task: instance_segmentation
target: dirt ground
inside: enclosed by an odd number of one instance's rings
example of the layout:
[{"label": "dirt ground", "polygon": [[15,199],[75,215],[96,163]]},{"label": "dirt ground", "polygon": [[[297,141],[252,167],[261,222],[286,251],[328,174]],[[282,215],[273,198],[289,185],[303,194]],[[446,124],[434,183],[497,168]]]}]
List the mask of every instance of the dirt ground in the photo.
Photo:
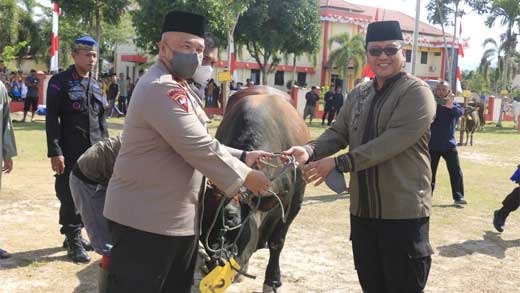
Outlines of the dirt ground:
[{"label": "dirt ground", "polygon": [[[497,234],[491,225],[493,209],[498,208],[503,197],[515,187],[507,179],[514,166],[519,162],[518,151],[520,136],[516,134],[483,134],[476,135],[476,140],[487,140],[483,146],[465,147],[460,149],[466,187],[467,206],[461,208],[452,204],[444,162],[439,167],[439,189],[434,196],[434,206],[431,219],[431,242],[435,253],[426,292],[520,292],[520,212],[513,213],[508,220],[505,233]],[[87,265],[73,264],[67,260],[65,251],[61,247],[63,237],[59,234],[58,217],[59,204],[54,194],[52,173],[43,147],[35,145],[44,143],[43,121],[37,121],[35,126],[16,126],[19,149],[19,156],[15,163],[15,172],[2,178],[3,188],[0,195],[0,246],[14,254],[10,260],[0,260],[0,292],[97,292],[96,277],[99,257],[90,252],[93,261]],[[334,195],[324,186],[308,188],[302,210],[291,227],[281,259],[283,290],[287,292],[361,292],[353,262],[349,231],[349,195]],[[258,276],[255,280],[247,279],[232,285],[227,292],[261,292],[264,272],[269,255],[267,250],[260,250],[250,260],[249,273]],[[317,127],[312,133],[323,131]]]}]

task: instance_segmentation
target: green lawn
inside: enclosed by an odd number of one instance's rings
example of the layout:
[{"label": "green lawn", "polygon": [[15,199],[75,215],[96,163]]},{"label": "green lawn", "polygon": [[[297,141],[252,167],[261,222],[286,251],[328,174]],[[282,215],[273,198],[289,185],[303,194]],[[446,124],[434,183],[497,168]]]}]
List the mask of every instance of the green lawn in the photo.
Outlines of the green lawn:
[{"label": "green lawn", "polygon": [[[474,135],[474,146],[459,147],[464,179],[467,206],[459,207],[452,205],[450,186],[446,166],[442,160],[439,166],[438,180],[431,220],[431,241],[435,252],[427,292],[513,292],[520,287],[520,238],[520,212],[513,213],[508,220],[506,232],[502,234],[495,233],[491,224],[493,210],[498,208],[502,200],[515,186],[509,179],[520,160],[520,134],[512,129],[512,123],[505,122],[504,128],[498,129],[493,124],[487,125],[484,131]],[[0,292],[96,292],[95,280],[97,263],[92,261],[89,265],[76,265],[68,262],[60,245],[63,238],[58,231],[58,203],[54,191],[54,179],[46,153],[46,143],[43,119],[35,122],[14,125],[19,154],[14,160],[15,169],[12,174],[2,177],[3,188],[0,194],[0,246],[15,254],[10,261],[0,261]],[[290,230],[282,258],[282,275],[286,292],[360,292],[353,266],[350,244],[348,240],[349,222],[348,217],[349,195],[336,196],[324,186],[308,186],[303,207]],[[258,291],[261,287],[266,260],[266,251],[260,251],[255,255],[250,266],[250,271],[260,277],[255,280],[248,280],[232,286],[230,292],[245,292]],[[120,118],[109,119],[111,136],[122,132],[124,120]],[[319,136],[325,129],[317,119],[310,128],[312,138]],[[210,133],[215,133],[220,121],[213,121],[210,125]],[[91,252],[93,260],[100,259]]]}]

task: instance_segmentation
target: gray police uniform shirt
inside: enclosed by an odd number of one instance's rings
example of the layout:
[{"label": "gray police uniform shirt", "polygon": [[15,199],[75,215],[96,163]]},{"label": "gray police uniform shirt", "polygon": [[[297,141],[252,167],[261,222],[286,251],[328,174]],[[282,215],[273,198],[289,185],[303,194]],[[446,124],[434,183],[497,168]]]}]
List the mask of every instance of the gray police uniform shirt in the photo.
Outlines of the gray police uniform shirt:
[{"label": "gray police uniform shirt", "polygon": [[[10,117],[8,97],[7,91],[4,84],[0,81],[0,149],[1,147],[0,156],[0,165],[3,165],[3,160],[7,158],[11,158],[17,155],[17,153],[14,134]],[[0,169],[0,189],[1,187],[1,179],[2,173]]]},{"label": "gray police uniform shirt", "polygon": [[237,193],[251,169],[230,154],[230,150],[209,135],[205,126],[207,118],[195,95],[187,84],[175,81],[162,62],[158,61],[140,80],[133,93],[132,104],[127,114],[124,128],[121,148],[115,164],[113,176],[109,182],[104,212],[105,217],[113,221],[142,231],[171,236],[189,236],[198,233],[199,194],[204,176],[208,177],[218,188],[228,195]]}]

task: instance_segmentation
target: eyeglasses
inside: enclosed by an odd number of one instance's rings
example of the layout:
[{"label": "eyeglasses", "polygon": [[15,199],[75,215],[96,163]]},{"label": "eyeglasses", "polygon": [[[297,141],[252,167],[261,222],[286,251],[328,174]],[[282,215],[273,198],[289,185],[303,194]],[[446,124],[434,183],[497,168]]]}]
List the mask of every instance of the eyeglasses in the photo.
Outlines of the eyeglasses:
[{"label": "eyeglasses", "polygon": [[393,56],[403,47],[397,47],[389,46],[384,48],[378,47],[372,47],[368,49],[368,53],[372,56],[377,57],[381,56],[383,52],[388,56]]}]

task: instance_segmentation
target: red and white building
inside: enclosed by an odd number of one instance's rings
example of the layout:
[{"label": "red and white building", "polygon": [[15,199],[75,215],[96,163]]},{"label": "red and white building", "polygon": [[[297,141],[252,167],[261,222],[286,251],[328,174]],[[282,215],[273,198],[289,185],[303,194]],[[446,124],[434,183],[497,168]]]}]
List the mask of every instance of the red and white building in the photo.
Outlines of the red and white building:
[{"label": "red and white building", "polygon": [[[328,57],[337,45],[329,46],[329,38],[346,32],[352,35],[359,34],[364,34],[369,23],[378,20],[396,20],[400,22],[404,37],[407,69],[411,72],[411,53],[415,18],[398,11],[354,4],[341,0],[320,0],[320,16],[322,28],[321,43],[321,48],[314,58],[304,55],[297,58],[296,79],[299,84],[316,85],[326,85],[336,82],[340,85],[340,78],[337,68],[327,68]],[[421,22],[420,26],[416,67],[416,75],[423,79],[444,79],[446,72],[445,66],[447,56],[441,30],[429,24]],[[241,58],[237,57],[234,81],[245,83],[246,79],[251,78],[257,85],[261,79],[259,67],[255,60],[243,49]],[[281,64],[277,67],[277,71],[268,76],[268,85],[282,89],[286,89],[286,83],[292,79],[292,55],[286,60],[291,64]],[[365,76],[355,76],[351,73],[349,77],[349,89],[353,87],[356,80]],[[452,35],[446,34],[449,46],[453,47],[457,59],[457,43],[451,43]],[[217,64],[217,69],[215,74],[223,70],[226,58]]]}]

